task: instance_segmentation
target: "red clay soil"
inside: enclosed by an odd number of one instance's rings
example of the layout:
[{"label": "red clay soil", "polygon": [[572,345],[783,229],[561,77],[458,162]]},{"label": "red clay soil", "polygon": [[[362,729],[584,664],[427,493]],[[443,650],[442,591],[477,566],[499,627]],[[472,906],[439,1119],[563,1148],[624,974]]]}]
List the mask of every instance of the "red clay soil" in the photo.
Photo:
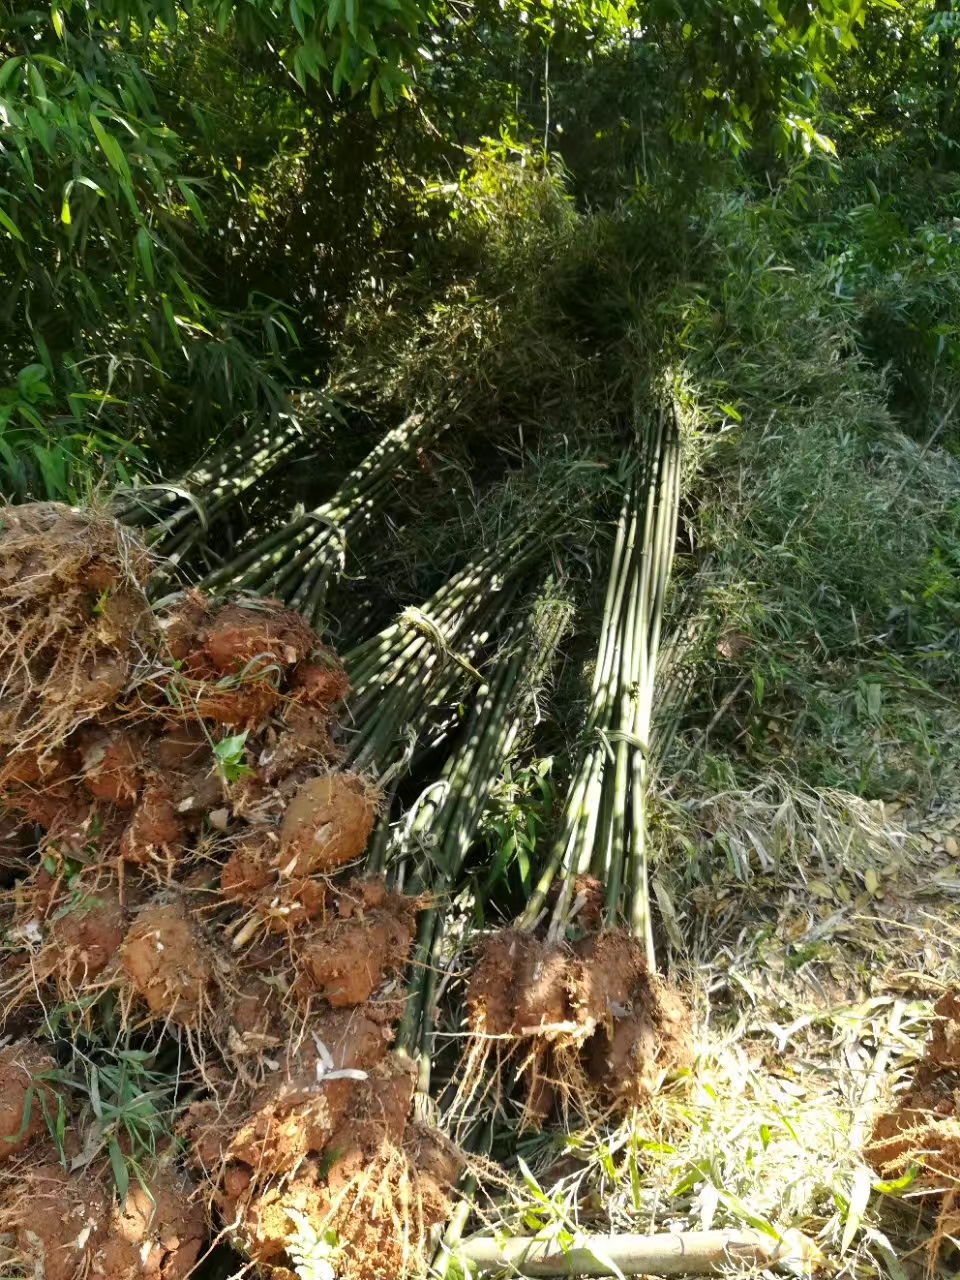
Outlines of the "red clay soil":
[{"label": "red clay soil", "polygon": [[53,1070],[55,1065],[50,1057],[31,1044],[20,1042],[0,1050],[0,1162],[8,1160],[26,1148],[35,1136],[47,1130],[38,1093],[43,1086],[34,1079],[41,1074]]},{"label": "red clay soil", "polygon": [[48,942],[37,957],[36,970],[38,978],[55,977],[64,984],[66,990],[71,990],[99,975],[116,955],[127,932],[128,914],[113,884],[94,885],[76,891],[54,915],[48,925]]},{"label": "red clay soil", "polygon": [[690,1014],[679,996],[657,974],[649,972],[642,943],[624,932],[614,931],[597,935],[578,946],[579,962],[572,989],[572,1005],[579,1025],[596,1028],[586,1042],[585,1057],[590,1076],[610,1099],[630,1104],[642,1102],[655,1092],[666,1075],[693,1064]]},{"label": "red clay soil", "polygon": [[322,1153],[303,1160],[292,1180],[274,1180],[252,1193],[242,1174],[234,1178],[234,1188],[241,1192],[235,1208],[241,1222],[239,1237],[251,1257],[278,1277],[290,1275],[296,1256],[297,1236],[306,1241],[332,1229],[337,1240],[336,1267],[343,1280],[361,1280],[373,1276],[403,1276],[424,1261],[429,1228],[449,1215],[451,1190],[462,1166],[438,1135],[434,1139],[418,1126],[407,1132],[407,1120],[414,1084],[414,1066],[390,1056],[372,1069],[367,1080],[357,1083],[349,1111]]},{"label": "red clay soil", "polygon": [[249,828],[238,836],[234,849],[222,868],[220,878],[220,891],[224,898],[233,902],[247,902],[256,900],[264,889],[274,881],[273,862],[279,846],[278,834],[273,827],[264,826],[259,828]]},{"label": "red clay soil", "polygon": [[0,1227],[14,1236],[25,1274],[41,1276],[46,1280],[129,1280],[185,1280],[197,1262],[207,1234],[203,1208],[185,1177],[166,1167],[148,1180],[149,1194],[134,1179],[123,1206],[116,1203],[109,1182],[66,1172],[58,1162],[23,1168],[17,1187],[8,1187],[0,1212]]},{"label": "red clay soil", "polygon": [[[0,710],[0,873],[13,881],[0,899],[0,921],[8,946],[0,962],[0,981],[9,993],[47,981],[69,1000],[119,986],[121,1013],[163,1024],[170,1040],[186,1027],[201,1093],[183,1122],[184,1158],[203,1178],[205,1196],[197,1198],[171,1168],[153,1179],[156,1213],[134,1180],[123,1212],[116,1206],[109,1169],[68,1175],[53,1156],[27,1152],[0,1198],[0,1228],[11,1232],[28,1273],[58,1280],[185,1276],[207,1235],[235,1219],[254,1259],[294,1272],[295,1206],[304,1204],[312,1229],[331,1222],[342,1238],[344,1276],[395,1275],[424,1245],[426,1227],[444,1216],[459,1164],[440,1139],[407,1127],[414,1077],[410,1064],[387,1055],[404,1002],[404,976],[421,901],[388,892],[382,880],[336,878],[346,864],[362,858],[377,816],[378,793],[364,777],[338,771],[336,707],[349,691],[343,667],[296,613],[271,600],[247,605],[211,603],[194,591],[155,621],[140,591],[151,564],[135,537],[110,521],[45,504],[16,510],[0,531],[0,640],[18,655],[11,708]],[[32,1077],[54,1065],[41,1051],[20,1042],[0,1051],[0,1161],[16,1155],[46,1127],[41,1106],[27,1107]],[[216,759],[212,745],[244,729],[235,775]],[[221,1211],[211,1224],[203,1216],[211,1204]]]},{"label": "red clay soil", "polygon": [[349,914],[348,919],[336,919],[316,928],[299,952],[298,962],[302,972],[298,986],[302,994],[322,997],[334,1008],[345,1008],[365,1004],[388,976],[399,976],[409,956],[416,929],[416,917],[421,905],[420,900],[398,894],[387,894],[379,906],[356,916],[354,903],[347,899]]},{"label": "red clay soil", "polygon": [[376,792],[357,775],[334,773],[305,782],[286,806],[280,835],[282,846],[277,862],[284,874],[308,875],[332,870],[359,857],[365,849],[376,815]]},{"label": "red clay soil", "polygon": [[162,906],[151,906],[141,912],[128,932],[121,948],[121,964],[134,990],[146,1003],[153,1014],[183,1025],[195,1025],[200,1021],[205,1003],[209,1000],[214,982],[214,968],[206,946],[182,903],[177,902]]},{"label": "red clay soil", "polygon": [[[321,1153],[343,1120],[361,1082],[355,1079],[323,1079],[329,1071],[369,1071],[385,1058],[393,1032],[369,1019],[363,1009],[328,1011],[310,1021],[310,1033],[297,1045],[280,1049],[278,1067],[251,1096],[224,1109],[213,1098],[192,1106],[184,1127],[199,1165],[208,1179],[216,1180],[224,1168],[232,1168],[235,1189],[294,1168],[303,1157]],[[244,1181],[235,1170],[240,1164],[249,1171]]]},{"label": "red clay soil", "polygon": [[179,844],[185,833],[185,824],[165,783],[157,778],[146,785],[131,819],[123,834],[120,845],[120,855],[124,860],[135,863],[147,863],[158,850],[168,852]]},{"label": "red clay soil", "polygon": [[134,808],[142,782],[142,742],[137,735],[121,731],[93,730],[80,735],[79,747],[81,756],[84,786],[93,797],[107,801],[123,809]]},{"label": "red clay soil", "polygon": [[466,998],[471,1025],[478,1031],[493,1035],[522,1037],[535,1035],[538,1028],[568,1021],[570,1014],[567,990],[571,956],[566,948],[550,946],[533,935],[513,930],[507,930],[493,935],[485,942],[481,956],[473,972]]}]

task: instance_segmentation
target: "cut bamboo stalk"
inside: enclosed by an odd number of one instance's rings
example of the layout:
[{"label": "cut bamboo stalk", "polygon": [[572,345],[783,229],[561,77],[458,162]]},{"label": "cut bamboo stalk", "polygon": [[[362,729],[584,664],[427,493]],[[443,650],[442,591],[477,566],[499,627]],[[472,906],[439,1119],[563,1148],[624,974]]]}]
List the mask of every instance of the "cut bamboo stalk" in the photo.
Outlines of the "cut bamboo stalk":
[{"label": "cut bamboo stalk", "polygon": [[661,1276],[705,1275],[723,1274],[733,1268],[753,1267],[808,1270],[820,1254],[814,1243],[797,1231],[786,1231],[780,1238],[755,1230],[716,1230],[699,1232],[664,1233],[652,1235],[586,1236],[565,1249],[554,1241],[522,1236],[504,1240],[481,1236],[461,1242],[456,1250],[459,1257],[481,1274],[501,1271],[528,1277],[644,1275]]}]

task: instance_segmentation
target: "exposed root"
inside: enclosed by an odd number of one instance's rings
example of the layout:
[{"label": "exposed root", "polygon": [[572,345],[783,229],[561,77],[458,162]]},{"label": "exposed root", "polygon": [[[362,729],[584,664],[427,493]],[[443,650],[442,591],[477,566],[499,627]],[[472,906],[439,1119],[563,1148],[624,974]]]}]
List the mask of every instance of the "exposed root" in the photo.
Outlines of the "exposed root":
[{"label": "exposed root", "polygon": [[[511,1060],[515,1075],[524,1081],[523,1122],[540,1126],[557,1103],[565,1115],[572,1109],[588,1114],[646,1102],[667,1076],[692,1063],[690,1017],[681,999],[657,975],[648,973],[642,944],[621,930],[588,936],[575,946],[549,944],[533,935],[513,930],[490,936],[473,971],[466,999],[472,1038],[462,1065],[458,1113],[476,1104],[478,1094],[502,1090],[502,1069]],[[497,1083],[483,1085],[483,1077],[492,1071]]]},{"label": "exposed root", "polygon": [[142,590],[149,572],[149,556],[130,531],[108,517],[54,503],[2,508],[0,515],[0,661],[4,673],[0,734],[0,747],[16,753],[30,750],[41,754],[60,745],[80,722],[113,706],[121,695],[140,656],[156,646],[156,627]]},{"label": "exposed root", "polygon": [[[22,1040],[0,1050],[0,1157],[12,1175],[0,1181],[0,1231],[17,1270],[58,1280],[185,1276],[195,1264],[209,1224],[228,1225],[255,1261],[292,1272],[308,1257],[308,1236],[333,1232],[343,1275],[397,1274],[424,1259],[427,1228],[442,1217],[460,1164],[441,1138],[407,1126],[414,1081],[411,1064],[388,1054],[405,1001],[403,981],[422,901],[389,891],[382,880],[342,877],[343,867],[363,856],[380,798],[368,778],[338,770],[336,707],[349,690],[344,668],[297,614],[275,602],[213,604],[194,591],[158,620],[147,609],[141,587],[151,569],[146,553],[126,530],[96,516],[44,504],[6,511],[0,535],[0,646],[9,666],[0,725],[0,897],[2,1030],[17,1032],[41,1007],[56,1018],[57,1060]],[[108,1135],[90,1121],[95,1079],[112,1081],[118,1055],[138,1066],[175,1048],[194,1088],[175,1150],[151,1101],[163,1088],[127,1099],[138,1134],[117,1120]],[[124,1206],[116,1204],[117,1160],[129,1163]],[[181,1156],[201,1184],[194,1188],[174,1168]],[[147,1048],[117,1048],[116,1027]],[[144,1150],[165,1152],[163,1168],[144,1160]]]}]

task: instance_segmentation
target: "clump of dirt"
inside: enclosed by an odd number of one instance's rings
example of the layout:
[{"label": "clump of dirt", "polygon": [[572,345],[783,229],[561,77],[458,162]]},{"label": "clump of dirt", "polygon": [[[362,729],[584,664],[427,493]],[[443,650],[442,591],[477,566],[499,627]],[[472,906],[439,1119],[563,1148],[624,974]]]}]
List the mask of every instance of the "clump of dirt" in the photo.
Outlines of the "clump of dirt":
[{"label": "clump of dirt", "polygon": [[159,851],[166,851],[168,856],[171,848],[179,844],[185,833],[185,824],[175,805],[165,782],[157,779],[146,786],[131,819],[122,836],[120,846],[120,856],[125,860],[135,863],[146,863]]},{"label": "clump of dirt", "polygon": [[936,1017],[932,1028],[931,1037],[925,1053],[925,1063],[929,1069],[940,1071],[960,1071],[960,991],[951,989],[944,993],[937,1002],[934,1010]]},{"label": "clump of dirt", "polygon": [[46,1127],[39,1095],[46,1087],[40,1077],[54,1069],[55,1064],[50,1057],[28,1042],[21,1042],[0,1050],[0,1162],[7,1160],[24,1150],[37,1135],[45,1131]]},{"label": "clump of dirt", "polygon": [[81,1275],[90,1280],[136,1280],[156,1276],[164,1280],[184,1280],[195,1267],[207,1235],[203,1206],[192,1197],[193,1189],[183,1175],[163,1166],[142,1186],[135,1179],[122,1205],[115,1202],[108,1184],[87,1175],[70,1174],[54,1160],[21,1170],[17,1185],[8,1184],[0,1206],[0,1229],[14,1237],[18,1257],[29,1270],[23,1272],[53,1280],[72,1280]]},{"label": "clump of dirt", "polygon": [[71,508],[57,503],[39,503],[0,509],[0,648],[6,661],[3,708],[0,712],[0,750],[43,753],[59,746],[80,722],[111,707],[119,699],[139,658],[155,649],[158,632],[142,589],[151,568],[146,550],[126,528],[94,511]]},{"label": "clump of dirt", "polygon": [[465,1076],[471,1082],[488,1051],[478,1047],[486,1037],[500,1037],[492,1052],[500,1058],[521,1055],[521,1072],[526,1087],[525,1120],[537,1125],[546,1119],[559,1095],[562,1105],[627,1107],[645,1102],[667,1076],[692,1063],[690,1016],[678,994],[647,968],[642,944],[621,930],[589,935],[574,945],[547,942],[532,934],[511,930],[490,936],[473,971],[466,998],[470,1026],[478,1037]]},{"label": "clump of dirt", "polygon": [[960,992],[951,988],[934,1005],[935,1018],[926,1050],[906,1090],[897,1096],[897,1109],[877,1116],[865,1157],[884,1179],[895,1180],[912,1172],[909,1191],[912,1200],[935,1208],[938,1220],[928,1247],[932,1266],[944,1241],[960,1230],[960,1202],[956,1188],[960,1185]]},{"label": "clump of dirt", "polygon": [[142,782],[141,757],[142,745],[134,734],[116,730],[112,731],[96,730],[81,736],[80,748],[84,785],[93,797],[107,801],[123,809],[134,808]]},{"label": "clump of dirt", "polygon": [[73,991],[100,974],[116,955],[127,932],[128,915],[115,887],[109,884],[103,886],[92,885],[90,890],[71,896],[50,921],[48,942],[37,959],[36,970],[40,978],[54,977],[63,984],[64,992]]},{"label": "clump of dirt", "polygon": [[[298,666],[322,646],[297,612],[271,601],[245,606],[230,604],[212,606],[199,592],[191,592],[160,621],[169,650],[179,665],[176,693],[181,700],[193,706],[200,717],[228,727],[252,729],[283,702],[287,686],[298,679]],[[295,684],[287,695],[293,703],[302,690]],[[325,709],[334,705],[332,697]]]},{"label": "clump of dirt", "polygon": [[297,1046],[288,1046],[263,1083],[243,1104],[224,1110],[212,1099],[193,1108],[186,1127],[203,1172],[215,1180],[224,1169],[233,1168],[230,1182],[238,1182],[237,1166],[242,1165],[250,1171],[244,1186],[294,1169],[303,1158],[323,1152],[334,1133],[342,1126],[364,1076],[385,1057],[393,1032],[367,1018],[363,1010],[329,1011],[311,1021],[310,1035]]},{"label": "clump of dirt", "polygon": [[693,1064],[690,1014],[678,993],[648,968],[643,945],[635,938],[618,930],[593,936],[578,947],[578,959],[570,996],[575,1019],[588,1033],[582,1054],[591,1079],[613,1100],[629,1104],[641,1103],[655,1092],[665,1076]]},{"label": "clump of dirt", "polygon": [[343,1280],[358,1280],[373,1275],[404,1276],[425,1263],[431,1227],[449,1215],[452,1189],[462,1165],[440,1137],[415,1125],[408,1132],[407,1119],[415,1082],[412,1063],[386,1057],[355,1082],[351,1102],[323,1150],[300,1161],[292,1178],[272,1178],[263,1184],[234,1167],[235,1212],[240,1223],[239,1238],[251,1258],[276,1276],[288,1276],[308,1253],[310,1241],[331,1239],[329,1260]]},{"label": "clump of dirt", "polygon": [[303,994],[321,996],[334,1008],[346,1008],[365,1004],[388,975],[399,975],[409,956],[416,929],[416,916],[422,904],[420,900],[399,894],[385,894],[381,904],[356,916],[352,899],[347,899],[348,917],[334,920],[315,930],[299,954],[301,973],[299,987]]},{"label": "clump of dirt", "polygon": [[[0,1182],[0,1230],[9,1233],[26,1274],[93,1280],[186,1276],[208,1232],[229,1225],[254,1260],[292,1272],[299,1264],[298,1232],[334,1226],[344,1275],[397,1274],[421,1251],[428,1226],[441,1218],[460,1165],[440,1139],[407,1124],[415,1080],[410,1063],[388,1053],[405,1003],[404,975],[422,902],[388,890],[383,880],[346,877],[344,867],[362,857],[377,816],[379,795],[367,778],[342,770],[336,709],[350,689],[342,664],[296,613],[274,600],[215,603],[192,591],[153,618],[142,589],[153,566],[132,533],[99,516],[45,503],[0,516],[0,644],[16,658],[0,720],[0,895],[2,1032],[19,1034],[41,986],[74,1009],[97,1062],[99,996],[132,1035],[177,1051],[196,1090],[182,1128],[183,1144],[117,1205],[112,1173],[99,1156],[67,1172],[49,1140],[39,1155],[51,1059],[24,1039],[0,1051],[0,1161],[17,1157],[16,1176]],[[68,1161],[83,1148],[67,1117]],[[181,1160],[204,1185],[193,1188],[177,1170]],[[56,1050],[61,1067],[70,1042],[65,1034]]]},{"label": "clump of dirt", "polygon": [[365,848],[376,816],[376,791],[356,774],[334,774],[306,781],[290,801],[284,814],[281,830],[283,873],[306,875],[330,871],[359,857]]},{"label": "clump of dirt", "polygon": [[568,983],[572,956],[565,947],[551,946],[531,934],[509,930],[494,935],[485,943],[481,957],[473,972],[467,994],[466,1001],[473,1029],[490,1035],[523,1037],[543,1034],[543,1028],[569,1021]]},{"label": "clump of dirt", "polygon": [[163,906],[151,906],[141,912],[125,937],[120,953],[122,966],[134,990],[146,1003],[152,1013],[182,1025],[196,1025],[210,1000],[215,977],[213,964],[203,940],[182,903],[176,902]]}]

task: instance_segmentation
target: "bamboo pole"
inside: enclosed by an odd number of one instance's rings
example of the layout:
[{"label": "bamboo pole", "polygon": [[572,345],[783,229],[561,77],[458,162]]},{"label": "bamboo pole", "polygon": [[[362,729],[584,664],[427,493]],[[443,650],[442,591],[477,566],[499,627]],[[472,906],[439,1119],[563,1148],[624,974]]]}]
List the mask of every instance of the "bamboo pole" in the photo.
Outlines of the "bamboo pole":
[{"label": "bamboo pole", "polygon": [[503,1271],[513,1275],[534,1277],[644,1275],[661,1276],[714,1275],[745,1267],[808,1269],[817,1256],[816,1246],[799,1232],[789,1231],[779,1237],[756,1230],[716,1230],[697,1232],[663,1233],[652,1235],[586,1236],[565,1249],[554,1241],[522,1236],[504,1240],[479,1236],[459,1243],[456,1254],[480,1274]]}]

